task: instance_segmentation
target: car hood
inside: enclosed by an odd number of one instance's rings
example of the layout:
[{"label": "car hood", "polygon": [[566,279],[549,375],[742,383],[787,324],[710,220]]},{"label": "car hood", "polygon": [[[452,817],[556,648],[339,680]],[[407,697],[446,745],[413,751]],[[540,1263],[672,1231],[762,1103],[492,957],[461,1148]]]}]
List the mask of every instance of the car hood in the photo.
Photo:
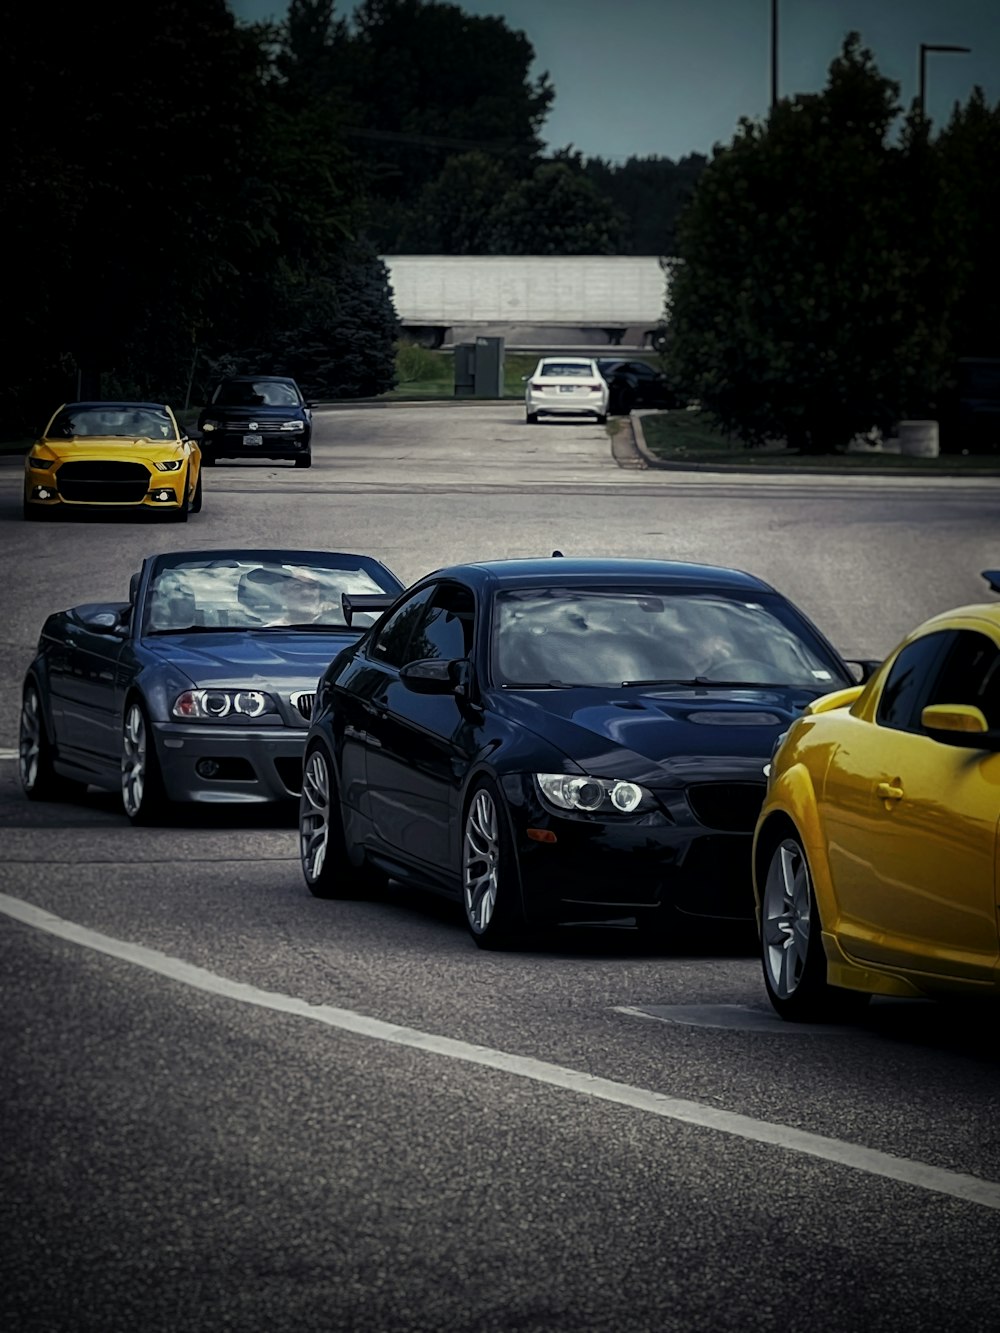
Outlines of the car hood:
[{"label": "car hood", "polygon": [[619,691],[578,688],[537,691],[504,691],[503,711],[513,720],[548,741],[594,776],[625,777],[650,785],[682,785],[690,781],[740,777],[763,781],[763,765],[770,759],[775,739],[801,714],[807,703],[829,690],[754,687],[740,688],[679,688],[644,690],[635,687]]},{"label": "car hood", "polygon": [[183,444],[177,440],[151,441],[144,438],[120,437],[89,437],[76,441],[48,440],[39,441],[29,452],[31,456],[50,459],[57,463],[82,461],[109,460],[132,462],[156,462],[183,457]]},{"label": "car hood", "polygon": [[148,636],[143,641],[146,649],[185,673],[195,685],[294,686],[313,688],[328,664],[345,646],[355,641],[357,634],[345,629],[343,633],[296,631],[285,633],[274,630],[186,634],[182,633]]}]

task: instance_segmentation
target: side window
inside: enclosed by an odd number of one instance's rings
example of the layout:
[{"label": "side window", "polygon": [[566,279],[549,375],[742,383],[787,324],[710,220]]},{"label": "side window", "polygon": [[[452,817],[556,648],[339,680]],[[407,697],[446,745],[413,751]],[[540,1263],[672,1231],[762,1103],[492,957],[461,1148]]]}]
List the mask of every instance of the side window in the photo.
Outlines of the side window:
[{"label": "side window", "polygon": [[397,667],[412,659],[407,650],[422,614],[436,588],[432,586],[421,590],[409,599],[392,614],[373,641],[368,651],[373,660]]},{"label": "side window", "polygon": [[428,605],[424,619],[409,642],[403,663],[430,658],[448,661],[467,657],[472,650],[474,619],[474,599],[470,590],[457,584],[443,584],[438,587]]},{"label": "side window", "polygon": [[879,725],[897,730],[920,732],[919,714],[925,705],[935,680],[940,659],[955,636],[953,631],[940,631],[925,636],[904,647],[891,667],[879,701],[876,718]]},{"label": "side window", "polygon": [[963,630],[955,634],[953,643],[945,657],[933,688],[925,704],[957,704],[974,706],[981,709],[991,730],[1000,727],[1000,648],[988,637],[975,631]]}]

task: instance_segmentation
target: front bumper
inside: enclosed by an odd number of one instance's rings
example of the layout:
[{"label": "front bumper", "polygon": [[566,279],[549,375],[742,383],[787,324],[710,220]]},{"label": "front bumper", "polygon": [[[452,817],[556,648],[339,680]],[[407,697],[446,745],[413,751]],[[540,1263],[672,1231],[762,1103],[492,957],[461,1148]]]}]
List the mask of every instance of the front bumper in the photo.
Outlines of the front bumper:
[{"label": "front bumper", "polygon": [[214,431],[202,433],[201,446],[203,453],[212,458],[264,458],[270,460],[287,460],[307,455],[310,451],[311,437],[310,432],[299,433],[285,432],[260,432],[261,441],[260,445],[247,445],[244,441],[245,431]]},{"label": "front bumper", "polygon": [[[657,794],[660,808],[640,816],[602,819],[555,813],[540,801],[531,778],[520,774],[502,780],[512,821],[526,915],[532,921],[596,920],[661,912],[721,922],[753,922],[755,909],[751,875],[752,831],[723,831],[702,825],[694,817],[683,791]],[[556,836],[554,842],[537,840],[537,830]]]},{"label": "front bumper", "polygon": [[175,473],[150,473],[143,488],[136,484],[118,491],[106,484],[81,487],[78,482],[68,495],[63,493],[59,483],[58,469],[49,472],[34,470],[25,482],[24,497],[25,505],[50,510],[67,509],[147,509],[170,512],[182,507],[187,476],[186,470]]},{"label": "front bumper", "polygon": [[178,802],[251,804],[297,799],[301,788],[302,759],[308,728],[242,728],[157,722],[154,726],[157,753],[167,798]]}]

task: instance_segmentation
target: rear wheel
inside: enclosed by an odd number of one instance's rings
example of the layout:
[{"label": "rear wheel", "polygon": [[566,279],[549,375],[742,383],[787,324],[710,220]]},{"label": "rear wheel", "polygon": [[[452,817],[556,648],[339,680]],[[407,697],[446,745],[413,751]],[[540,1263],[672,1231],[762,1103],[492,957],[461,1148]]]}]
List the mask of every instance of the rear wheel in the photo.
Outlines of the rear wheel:
[{"label": "rear wheel", "polygon": [[152,729],[144,707],[136,699],[127,704],[123,720],[121,766],[121,790],[125,813],[134,825],[149,826],[163,823],[170,813],[170,806],[163,784]]},{"label": "rear wheel", "polygon": [[25,683],[22,698],[22,706],[19,729],[19,774],[23,790],[29,800],[53,800],[68,799],[85,791],[85,784],[63,777],[55,772],[53,765],[54,751],[48,737],[40,691],[35,681],[31,679]]},{"label": "rear wheel", "polygon": [[477,945],[485,949],[505,948],[526,930],[515,853],[508,815],[498,788],[490,779],[483,778],[473,787],[466,810],[462,855],[463,903],[467,925]]},{"label": "rear wheel", "polygon": [[797,836],[790,834],[783,837],[773,850],[763,890],[761,905],[761,951],[765,986],[774,1009],[783,1019],[800,1022],[827,1021],[853,1016],[868,1003],[868,994],[831,986],[827,981],[827,964],[821,936],[822,928],[806,854]]},{"label": "rear wheel", "polygon": [[299,811],[299,838],[300,860],[307,888],[316,898],[333,899],[357,896],[377,885],[379,877],[364,863],[360,866],[352,865],[346,839],[338,785],[329,752],[321,741],[315,741],[305,755]]}]

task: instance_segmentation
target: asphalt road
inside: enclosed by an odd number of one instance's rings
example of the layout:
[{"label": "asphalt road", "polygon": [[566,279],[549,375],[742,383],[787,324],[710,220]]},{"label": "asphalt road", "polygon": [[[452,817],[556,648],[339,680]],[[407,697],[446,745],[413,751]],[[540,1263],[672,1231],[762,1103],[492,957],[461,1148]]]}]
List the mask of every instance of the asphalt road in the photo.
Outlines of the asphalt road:
[{"label": "asphalt road", "polygon": [[[995,1009],[877,1001],[856,1028],[792,1028],[771,1017],[752,951],[705,937],[684,954],[649,953],[630,929],[568,929],[508,955],[477,952],[452,907],[393,887],[375,901],[316,902],[303,889],[288,815],[185,817],[170,829],[132,830],[113,798],[94,794],[73,805],[28,806],[9,758],[0,759],[0,1028],[2,1043],[0,1318],[10,1330],[468,1330],[992,1330],[998,1327],[994,1268],[1000,1233],[1000,1066]],[[877,656],[926,614],[987,596],[978,571],[996,564],[1000,482],[685,475],[617,467],[603,429],[587,424],[525,426],[519,408],[468,406],[339,410],[318,417],[313,470],[231,464],[206,472],[204,512],[163,531],[133,521],[21,524],[19,460],[0,460],[0,503],[5,577],[0,588],[0,755],[15,743],[18,688],[44,614],[79,601],[121,598],[141,557],[154,549],[283,544],[370,550],[408,580],[451,560],[550,552],[664,555],[735,564],[762,574],[800,603],[844,652]]]}]

